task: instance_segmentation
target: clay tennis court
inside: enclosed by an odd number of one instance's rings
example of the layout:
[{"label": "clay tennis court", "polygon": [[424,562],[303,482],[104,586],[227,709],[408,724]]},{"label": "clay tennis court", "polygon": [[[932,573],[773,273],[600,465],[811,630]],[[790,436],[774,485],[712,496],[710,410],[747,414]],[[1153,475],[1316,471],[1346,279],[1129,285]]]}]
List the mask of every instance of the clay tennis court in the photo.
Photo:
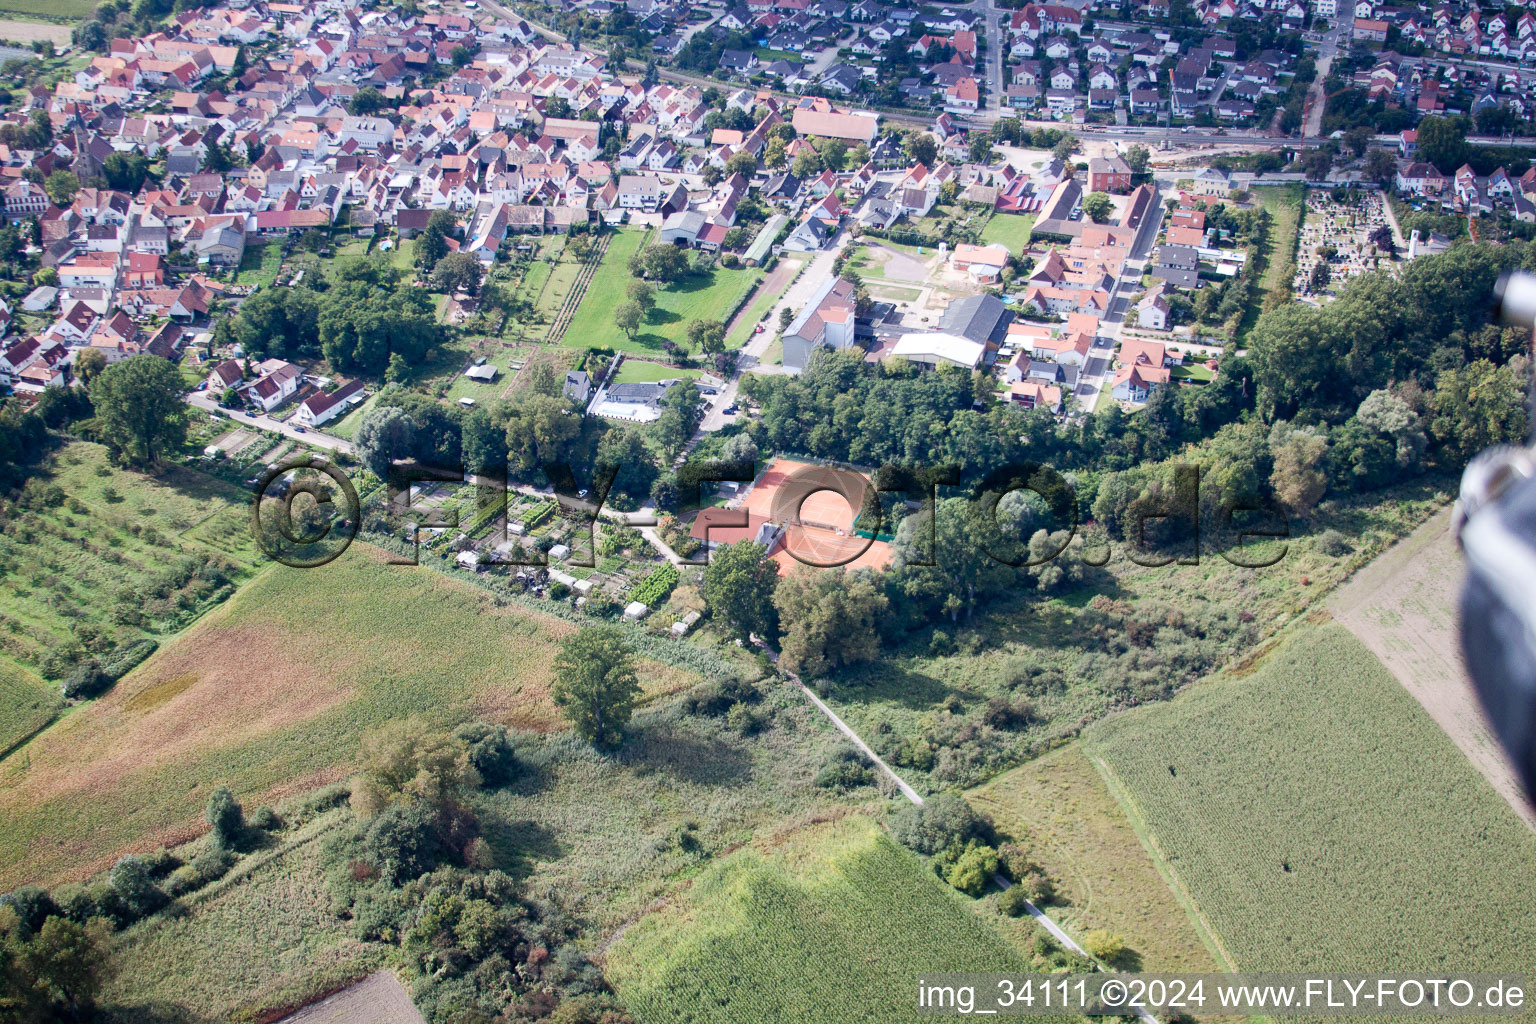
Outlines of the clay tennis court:
[{"label": "clay tennis court", "polygon": [[779,458],[762,474],[741,505],[751,516],[769,519],[786,527],[783,539],[771,554],[784,576],[802,564],[809,567],[841,565],[847,568],[884,568],[891,560],[890,544],[857,536],[852,531],[869,482],[858,474]]}]

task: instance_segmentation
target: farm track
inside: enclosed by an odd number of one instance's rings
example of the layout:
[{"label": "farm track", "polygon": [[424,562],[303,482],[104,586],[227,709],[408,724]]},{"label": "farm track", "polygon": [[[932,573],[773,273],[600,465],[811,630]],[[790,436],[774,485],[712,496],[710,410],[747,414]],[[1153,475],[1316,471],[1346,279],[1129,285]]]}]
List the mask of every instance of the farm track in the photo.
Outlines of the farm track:
[{"label": "farm track", "polygon": [[552,345],[560,344],[607,250],[611,236],[603,235],[584,265],[556,315],[546,336],[546,343]]}]

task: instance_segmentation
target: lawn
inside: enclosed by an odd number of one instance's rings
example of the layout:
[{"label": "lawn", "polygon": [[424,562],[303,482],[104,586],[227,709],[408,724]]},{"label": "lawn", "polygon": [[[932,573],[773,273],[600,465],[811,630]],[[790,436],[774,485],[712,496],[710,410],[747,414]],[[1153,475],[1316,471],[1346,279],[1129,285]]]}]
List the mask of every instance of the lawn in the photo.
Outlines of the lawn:
[{"label": "lawn", "polygon": [[633,278],[628,269],[629,258],[639,249],[647,233],[627,229],[614,235],[562,342],[570,347],[601,347],[630,352],[656,354],[664,351],[662,341],[685,342],[687,323],[694,319],[714,319],[727,322],[763,275],[760,269],[731,270],[716,266],[709,275],[690,274],[680,281],[656,291],[656,303],[633,340],[626,337],[614,323],[614,311],[620,303],[627,301],[627,288]]},{"label": "lawn", "polygon": [[1105,764],[1125,806],[1241,971],[1523,972],[1536,958],[1536,838],[1369,651],[1339,624],[1298,627],[1255,665],[1247,663],[1169,704],[1127,712],[1084,733],[1085,750]]},{"label": "lawn", "polygon": [[236,285],[245,286],[272,287],[281,268],[282,258],[281,242],[271,241],[260,244],[249,246],[244,250],[240,267],[235,279]]},{"label": "lawn", "polygon": [[681,369],[634,358],[626,358],[615,375],[613,383],[632,383],[653,382],[668,379],[695,379],[701,374],[699,370]]},{"label": "lawn", "polygon": [[351,440],[355,439],[357,431],[368,410],[374,407],[378,399],[378,394],[369,397],[361,404],[338,420],[334,420],[322,428],[324,432],[344,439]]},{"label": "lawn", "polygon": [[[51,471],[36,478],[23,501],[26,513],[7,518],[0,539],[0,656],[44,676],[59,654],[83,657],[89,652],[104,660],[145,637],[162,638],[183,628],[201,612],[223,600],[248,573],[257,558],[249,527],[249,495],[228,483],[183,467],[172,468],[155,477],[110,466],[104,446],[76,441],[52,456]],[[228,582],[216,582],[203,568],[220,566]],[[62,496],[45,492],[56,485]]]},{"label": "lawn", "polygon": [[[1218,971],[1218,964],[1144,848],[1095,767],[1075,742],[1046,754],[966,794],[974,807],[990,815],[1000,830],[1031,848],[1034,857],[1056,881],[1058,898],[1048,913],[1072,935],[1078,935],[1104,928],[1120,935],[1136,959],[1136,969],[1152,972],[1197,973]],[[1034,929],[1026,925],[1021,938],[1031,940]]]},{"label": "lawn", "polygon": [[1029,247],[1029,236],[1037,217],[1032,214],[1017,214],[995,213],[983,229],[980,237],[983,244],[1001,243],[1015,255]]},{"label": "lawn", "polygon": [[628,1007],[641,1021],[750,1022],[796,1024],[812,1021],[890,1024],[927,1019],[916,1013],[913,983],[927,972],[1025,973],[1026,961],[953,890],[944,885],[915,855],[897,845],[867,818],[853,817],[804,829],[779,839],[742,849],[704,869],[685,891],[629,928],[609,952],[607,971]]},{"label": "lawn", "polygon": [[[389,719],[418,712],[445,723],[474,716],[533,730],[560,729],[564,723],[548,695],[556,640],[574,627],[518,605],[499,607],[489,593],[425,568],[385,564],[378,549],[359,543],[336,561],[311,571],[271,566],[225,604],[161,649],[105,696],[70,715],[30,743],[30,771],[0,794],[0,890],[23,880],[54,881],[102,868],[126,847],[140,848],[198,831],[202,806],[211,788],[224,783],[255,803],[347,773],[362,733]],[[691,685],[698,675],[643,659],[639,676],[648,698]]]},{"label": "lawn", "polygon": [[1262,255],[1262,276],[1252,294],[1237,331],[1238,340],[1244,338],[1263,310],[1269,295],[1277,288],[1289,293],[1294,271],[1296,248],[1305,206],[1305,189],[1300,185],[1256,187],[1252,194],[1255,201],[1272,215],[1268,239]]}]

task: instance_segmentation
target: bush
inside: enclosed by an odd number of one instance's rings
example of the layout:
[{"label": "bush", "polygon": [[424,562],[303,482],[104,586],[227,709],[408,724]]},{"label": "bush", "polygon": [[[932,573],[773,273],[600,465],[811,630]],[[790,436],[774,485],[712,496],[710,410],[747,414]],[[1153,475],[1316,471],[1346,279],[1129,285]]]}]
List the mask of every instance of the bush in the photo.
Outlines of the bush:
[{"label": "bush", "polygon": [[892,823],[892,834],[898,841],[917,852],[932,855],[953,845],[961,846],[971,839],[989,840],[992,833],[991,822],[977,814],[962,796],[952,793],[942,793],[931,798],[921,805],[908,805],[898,812]]},{"label": "bush", "polygon": [[996,849],[972,839],[962,847],[956,844],[949,847],[935,859],[934,868],[952,887],[973,897],[978,897],[982,895],[998,870],[999,859]]},{"label": "bush", "polygon": [[155,883],[142,858],[132,855],[128,855],[119,859],[110,872],[109,879],[110,887],[122,900],[134,917],[141,917],[154,912],[166,903],[165,895]]},{"label": "bush", "polygon": [[198,855],[193,861],[174,870],[166,881],[165,890],[169,896],[178,897],[195,891],[222,877],[236,862],[236,856],[224,848],[213,847]]},{"label": "bush", "polygon": [[0,896],[0,907],[10,907],[16,914],[20,938],[24,940],[41,927],[48,917],[61,914],[62,910],[47,890],[35,885],[27,885]]},{"label": "bush", "polygon": [[244,820],[242,808],[228,787],[220,786],[211,793],[205,808],[205,820],[210,826],[215,843],[222,847],[233,847],[238,841],[244,829]]},{"label": "bush", "polygon": [[689,714],[715,717],[726,715],[739,704],[755,703],[761,699],[761,695],[751,683],[737,678],[727,680],[709,681],[698,684],[691,689],[684,699],[683,704],[684,711]]},{"label": "bush", "polygon": [[1098,929],[1085,934],[1081,944],[1084,950],[1097,960],[1112,963],[1124,952],[1124,940],[1119,936],[1104,929]]},{"label": "bush", "polygon": [[1000,909],[1010,917],[1023,917],[1028,911],[1029,896],[1021,886],[1014,885],[1002,893],[999,902]]},{"label": "bush", "polygon": [[1322,553],[1331,557],[1341,557],[1350,553],[1354,549],[1343,533],[1336,529],[1330,528],[1323,531],[1317,539],[1317,547]]},{"label": "bush", "polygon": [[271,831],[282,827],[283,822],[280,816],[269,805],[262,805],[247,818],[247,823],[252,827],[265,831]]},{"label": "bush", "polygon": [[768,717],[764,711],[747,704],[740,703],[733,706],[726,716],[726,724],[731,730],[744,737],[755,735],[765,727]]},{"label": "bush", "polygon": [[874,782],[874,774],[859,751],[850,745],[843,745],[834,752],[829,761],[815,776],[814,782],[818,787],[843,791],[851,790]]},{"label": "bush", "polygon": [[455,732],[453,737],[465,747],[470,765],[479,773],[483,785],[490,787],[501,786],[512,780],[518,773],[520,768],[505,726],[481,722],[473,722],[460,726]]}]

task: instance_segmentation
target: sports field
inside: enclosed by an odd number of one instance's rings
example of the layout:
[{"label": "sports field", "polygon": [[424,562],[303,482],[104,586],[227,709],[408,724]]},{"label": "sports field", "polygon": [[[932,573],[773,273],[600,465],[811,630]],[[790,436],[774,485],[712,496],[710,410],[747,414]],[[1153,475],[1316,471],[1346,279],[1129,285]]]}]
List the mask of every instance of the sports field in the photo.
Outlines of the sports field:
[{"label": "sports field", "polygon": [[928,972],[1024,972],[1026,963],[962,897],[939,881],[915,855],[898,846],[868,819],[856,817],[811,827],[763,845],[742,849],[705,869],[683,892],[627,929],[608,954],[607,971],[630,1010],[643,1022],[754,1022],[760,1024],[822,1022],[886,1024],[925,1020],[915,1010],[914,981]]},{"label": "sports field", "polygon": [[[564,725],[548,694],[556,640],[575,627],[517,606],[497,607],[488,594],[425,568],[385,564],[378,549],[357,543],[338,561],[310,571],[271,566],[219,609],[169,643],[99,700],[75,712],[28,744],[29,768],[0,794],[0,890],[23,880],[50,882],[98,871],[126,848],[143,849],[201,832],[201,809],[210,789],[224,783],[255,804],[344,776],[362,733],[389,719],[418,713],[446,723],[474,716],[526,729],[557,730]],[[673,691],[698,681],[694,673],[642,660],[640,677],[647,695]]]},{"label": "sports field", "polygon": [[1536,960],[1536,838],[1367,649],[1340,625],[1326,624],[1297,629],[1252,669],[1240,669],[1202,684],[1173,702],[1129,711],[1085,731],[1084,748],[1106,766],[1118,795],[1239,969],[1249,971],[1521,971]]}]

